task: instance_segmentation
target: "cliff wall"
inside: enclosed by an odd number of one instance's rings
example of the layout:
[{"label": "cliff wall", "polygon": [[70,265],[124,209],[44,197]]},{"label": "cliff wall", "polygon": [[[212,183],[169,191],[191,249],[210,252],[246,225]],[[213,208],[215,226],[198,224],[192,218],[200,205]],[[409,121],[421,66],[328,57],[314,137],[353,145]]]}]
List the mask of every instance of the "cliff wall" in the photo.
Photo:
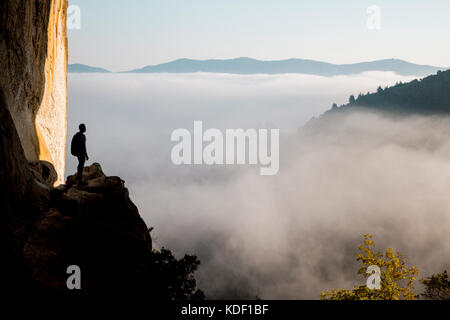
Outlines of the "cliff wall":
[{"label": "cliff wall", "polygon": [[65,149],[67,125],[67,46],[66,15],[68,0],[3,0],[0,4],[0,86],[3,90],[5,98],[5,103],[12,117],[26,157],[28,161],[44,160],[53,164],[58,175],[57,183],[63,183],[65,164]]}]

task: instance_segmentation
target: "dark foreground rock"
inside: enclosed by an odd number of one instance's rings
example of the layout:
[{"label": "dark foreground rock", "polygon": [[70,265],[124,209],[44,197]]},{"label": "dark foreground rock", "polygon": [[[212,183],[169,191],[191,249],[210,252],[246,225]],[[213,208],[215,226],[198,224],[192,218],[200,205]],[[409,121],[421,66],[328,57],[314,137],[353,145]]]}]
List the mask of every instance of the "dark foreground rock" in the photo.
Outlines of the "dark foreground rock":
[{"label": "dark foreground rock", "polygon": [[119,290],[150,290],[149,282],[151,278],[152,242],[147,226],[139,215],[138,210],[129,197],[128,191],[120,177],[106,177],[99,164],[96,163],[84,169],[83,178],[87,185],[77,186],[74,176],[68,177],[67,184],[51,190],[51,199],[47,208],[39,214],[25,241],[23,249],[25,263],[38,287],[49,289],[56,292],[68,292],[66,281],[69,275],[65,272],[70,265],[77,265],[81,268],[83,292],[89,293],[112,292]]}]

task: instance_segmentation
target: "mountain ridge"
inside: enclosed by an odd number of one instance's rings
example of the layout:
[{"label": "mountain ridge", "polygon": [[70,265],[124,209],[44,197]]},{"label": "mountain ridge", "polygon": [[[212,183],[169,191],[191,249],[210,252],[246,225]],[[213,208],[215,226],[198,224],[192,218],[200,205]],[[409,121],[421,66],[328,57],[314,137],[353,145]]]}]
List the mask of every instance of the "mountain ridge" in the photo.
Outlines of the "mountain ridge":
[{"label": "mountain ridge", "polygon": [[119,72],[122,73],[179,73],[202,72],[220,73],[243,74],[270,74],[297,73],[326,76],[345,75],[356,74],[368,71],[391,71],[403,75],[410,75],[423,76],[435,73],[446,68],[428,65],[421,65],[412,63],[399,59],[384,59],[372,61],[347,64],[336,64],[314,60],[293,58],[282,60],[260,60],[247,57],[241,57],[230,59],[215,59],[199,60],[183,58],[156,65],[150,65],[135,69]]},{"label": "mountain ridge", "polygon": [[108,70],[103,68],[86,65],[84,64],[76,63],[74,64],[68,64],[68,73],[112,73],[112,72]]}]

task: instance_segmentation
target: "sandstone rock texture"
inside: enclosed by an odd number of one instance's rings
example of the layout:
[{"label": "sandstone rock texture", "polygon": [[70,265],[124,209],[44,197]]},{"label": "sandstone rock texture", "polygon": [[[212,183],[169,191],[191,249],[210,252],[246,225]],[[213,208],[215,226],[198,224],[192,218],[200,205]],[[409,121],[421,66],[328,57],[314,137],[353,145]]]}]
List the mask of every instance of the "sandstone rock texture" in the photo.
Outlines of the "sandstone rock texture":
[{"label": "sandstone rock texture", "polygon": [[67,111],[67,46],[66,15],[68,0],[1,0],[0,5],[0,86],[3,90],[6,105],[14,122],[26,158],[30,161],[44,160],[50,163],[55,167],[57,174],[57,183],[63,183],[65,164],[66,125]]}]

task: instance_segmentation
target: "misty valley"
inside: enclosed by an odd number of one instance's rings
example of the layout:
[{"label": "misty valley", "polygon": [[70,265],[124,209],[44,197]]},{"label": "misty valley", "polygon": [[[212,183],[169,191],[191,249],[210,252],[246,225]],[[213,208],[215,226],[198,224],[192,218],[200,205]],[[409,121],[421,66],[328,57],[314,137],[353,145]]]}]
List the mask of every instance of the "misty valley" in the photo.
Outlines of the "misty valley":
[{"label": "misty valley", "polygon": [[[190,74],[69,74],[69,133],[81,120],[86,121],[90,129],[88,137],[92,161],[101,161],[104,171],[123,177],[147,225],[153,228],[154,247],[169,247],[175,255],[194,254],[201,262],[196,275],[198,286],[211,298],[316,299],[322,291],[332,288],[352,288],[357,281],[355,251],[364,235],[371,233],[380,248],[391,247],[398,249],[425,275],[439,272],[449,266],[444,252],[448,252],[448,192],[450,185],[450,128],[447,116],[411,114],[399,117],[346,106],[349,96],[361,92],[376,92],[376,88],[410,82],[414,77],[401,76],[388,72],[371,72],[350,76],[325,77],[302,75],[236,75],[200,73]],[[279,173],[272,176],[261,176],[249,166],[176,166],[170,158],[174,144],[170,135],[178,128],[193,128],[192,124],[200,118],[206,127],[224,131],[228,128],[279,128]],[[67,156],[68,174],[75,170],[74,158]],[[334,101],[342,112],[326,112]],[[115,156],[109,157],[113,147]]]}]

